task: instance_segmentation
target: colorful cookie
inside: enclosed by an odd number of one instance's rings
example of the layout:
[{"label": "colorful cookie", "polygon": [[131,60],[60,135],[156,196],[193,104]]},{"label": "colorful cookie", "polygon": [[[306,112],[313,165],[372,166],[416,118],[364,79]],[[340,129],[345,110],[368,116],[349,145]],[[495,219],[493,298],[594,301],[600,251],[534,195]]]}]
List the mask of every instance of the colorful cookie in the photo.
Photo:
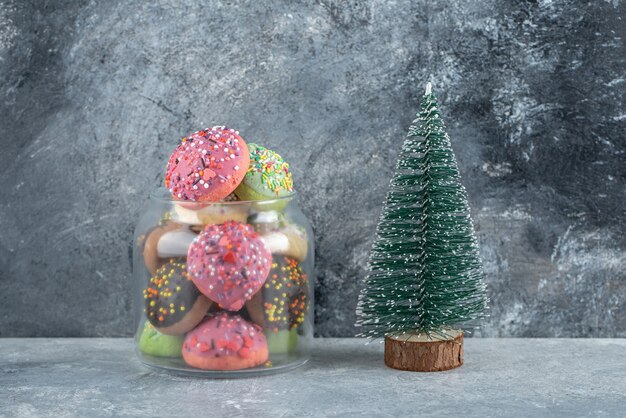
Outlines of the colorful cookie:
[{"label": "colorful cookie", "polygon": [[184,339],[182,336],[171,336],[160,333],[150,322],[146,322],[139,340],[138,347],[143,353],[154,356],[163,357],[181,357],[181,353]]},{"label": "colorful cookie", "polygon": [[161,236],[157,244],[157,255],[161,258],[169,258],[186,256],[189,247],[193,241],[197,237],[197,233],[192,232],[190,229],[183,227],[177,230],[167,232]]},{"label": "colorful cookie", "polygon": [[279,354],[284,354],[292,352],[296,350],[298,339],[298,333],[296,328],[290,330],[266,331],[266,338],[270,355]]},{"label": "colorful cookie", "polygon": [[256,232],[260,234],[266,234],[270,232],[276,231],[282,228],[286,225],[285,215],[279,211],[273,210],[266,210],[268,211],[255,212],[249,215],[246,222],[253,226]]},{"label": "colorful cookie", "polygon": [[174,199],[193,201],[219,201],[232,193],[242,180],[249,165],[249,156],[248,149],[243,139],[239,136],[238,131],[221,126],[217,126],[209,129],[202,130],[183,138],[169,159],[166,170],[165,185],[170,191]]},{"label": "colorful cookie", "polygon": [[245,223],[248,215],[248,208],[244,205],[228,203],[213,203],[207,206],[196,208],[191,208],[178,204],[174,206],[174,212],[173,219],[179,222],[190,225],[199,225],[220,224],[229,221],[233,221]]},{"label": "colorful cookie", "polygon": [[218,304],[221,308],[232,311],[237,311],[260,289],[267,277],[271,266],[272,256],[251,226],[233,221],[229,221],[219,225],[208,225],[198,236],[189,249],[187,257],[189,277],[203,294]]},{"label": "colorful cookie", "polygon": [[242,200],[265,200],[280,197],[287,196],[293,193],[293,184],[292,175],[289,169],[289,164],[284,161],[280,155],[266,148],[256,144],[248,144],[250,163],[246,174],[241,183],[235,190],[235,194]]},{"label": "colorful cookie", "polygon": [[261,235],[260,237],[268,248],[272,254],[280,254],[295,258],[300,262],[306,260],[308,249],[308,244],[305,230],[294,225],[289,225],[284,228]]},{"label": "colorful cookie", "polygon": [[200,293],[188,276],[187,268],[182,258],[177,259],[171,259],[157,270],[154,276],[150,278],[148,286],[143,293],[145,301],[145,311],[147,319],[160,332],[167,335],[181,335],[193,328],[200,322],[213,302]]},{"label": "colorful cookie", "polygon": [[192,367],[210,370],[238,370],[258,366],[268,361],[268,350],[266,338],[260,327],[246,321],[237,314],[219,313],[208,318],[186,335],[183,345],[182,354],[184,361]]},{"label": "colorful cookie", "polygon": [[161,236],[170,231],[173,231],[179,229],[179,225],[168,220],[159,223],[158,225],[147,232],[143,240],[143,250],[142,252],[145,265],[149,273],[153,275],[159,267],[163,265],[168,260],[163,260],[158,257],[157,248],[158,242]]},{"label": "colorful cookie", "polygon": [[186,256],[190,244],[197,235],[187,227],[169,220],[154,228],[146,234],[143,251],[143,256],[146,267],[150,274],[154,275],[157,269],[167,262],[170,258]]},{"label": "colorful cookie", "polygon": [[278,256],[273,259],[270,273],[262,288],[246,305],[249,316],[255,323],[262,326],[266,333],[294,329],[303,323],[308,306],[308,277],[296,260],[286,256]]}]

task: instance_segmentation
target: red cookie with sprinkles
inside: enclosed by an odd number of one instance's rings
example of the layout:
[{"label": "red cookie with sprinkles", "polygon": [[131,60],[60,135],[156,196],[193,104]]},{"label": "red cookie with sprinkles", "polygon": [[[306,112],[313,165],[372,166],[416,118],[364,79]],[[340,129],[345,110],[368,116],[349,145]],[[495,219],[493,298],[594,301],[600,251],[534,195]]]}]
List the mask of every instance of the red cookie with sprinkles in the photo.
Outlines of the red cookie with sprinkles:
[{"label": "red cookie with sprinkles", "polygon": [[269,353],[266,338],[260,327],[244,320],[239,315],[224,313],[220,313],[208,318],[186,335],[183,345],[182,354],[184,361],[192,367],[211,370],[237,370],[259,366],[268,360]]},{"label": "red cookie with sprinkles", "polygon": [[236,130],[221,125],[196,132],[183,138],[170,157],[166,168],[165,185],[170,191],[174,199],[190,201],[218,201],[225,198],[235,190],[247,172],[250,161],[247,145]]},{"label": "red cookie with sprinkles", "polygon": [[224,309],[234,311],[241,309],[263,285],[269,273],[272,262],[272,256],[270,252],[254,230],[250,225],[232,221],[217,225],[207,225],[190,246],[187,255],[187,268],[190,278],[201,292]]}]

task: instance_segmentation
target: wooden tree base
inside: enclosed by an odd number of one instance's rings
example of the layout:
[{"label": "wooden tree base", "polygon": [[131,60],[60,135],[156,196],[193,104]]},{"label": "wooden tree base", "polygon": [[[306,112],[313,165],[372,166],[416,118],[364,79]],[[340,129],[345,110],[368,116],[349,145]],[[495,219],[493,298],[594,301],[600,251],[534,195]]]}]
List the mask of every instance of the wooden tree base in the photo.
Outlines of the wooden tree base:
[{"label": "wooden tree base", "polygon": [[460,367],[463,363],[463,331],[455,329],[446,329],[445,333],[449,336],[449,340],[432,333],[430,338],[425,334],[405,334],[385,337],[385,347],[384,356],[385,364],[389,367],[401,370],[425,372],[442,371]]}]

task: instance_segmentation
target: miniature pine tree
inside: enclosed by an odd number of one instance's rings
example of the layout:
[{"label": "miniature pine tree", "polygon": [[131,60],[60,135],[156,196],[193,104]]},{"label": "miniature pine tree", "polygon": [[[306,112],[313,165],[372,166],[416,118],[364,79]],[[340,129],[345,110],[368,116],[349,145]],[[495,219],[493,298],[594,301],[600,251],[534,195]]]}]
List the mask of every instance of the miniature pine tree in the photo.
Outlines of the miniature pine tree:
[{"label": "miniature pine tree", "polygon": [[377,229],[377,236],[370,255],[368,275],[357,306],[357,326],[363,327],[360,336],[375,338],[404,334],[425,334],[429,339],[434,335],[442,339],[450,338],[445,332],[452,327],[482,317],[487,302],[482,267],[465,189],[461,183],[456,160],[438,108],[438,104],[429,82],[421,102],[420,112],[410,128],[399,158]]}]

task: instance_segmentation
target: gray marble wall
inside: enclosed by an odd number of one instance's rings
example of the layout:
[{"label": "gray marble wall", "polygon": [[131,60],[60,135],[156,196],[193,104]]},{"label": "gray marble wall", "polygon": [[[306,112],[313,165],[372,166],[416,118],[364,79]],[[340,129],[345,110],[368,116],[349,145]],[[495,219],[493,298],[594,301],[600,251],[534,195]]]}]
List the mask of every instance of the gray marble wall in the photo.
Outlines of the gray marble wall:
[{"label": "gray marble wall", "polygon": [[235,125],[246,138],[280,151],[292,164],[302,207],[315,224],[317,251],[316,323],[319,336],[352,336],[356,300],[376,222],[399,149],[426,81],[434,82],[471,201],[491,297],[491,312],[478,336],[626,336],[625,220],[626,76],[626,6],[623,1],[436,1],[202,1],[198,0],[128,1],[9,1],[0,2],[0,155],[0,336],[114,336],[131,334],[129,251],[133,227],[150,190],[160,185],[167,156],[180,136],[211,124]]}]

